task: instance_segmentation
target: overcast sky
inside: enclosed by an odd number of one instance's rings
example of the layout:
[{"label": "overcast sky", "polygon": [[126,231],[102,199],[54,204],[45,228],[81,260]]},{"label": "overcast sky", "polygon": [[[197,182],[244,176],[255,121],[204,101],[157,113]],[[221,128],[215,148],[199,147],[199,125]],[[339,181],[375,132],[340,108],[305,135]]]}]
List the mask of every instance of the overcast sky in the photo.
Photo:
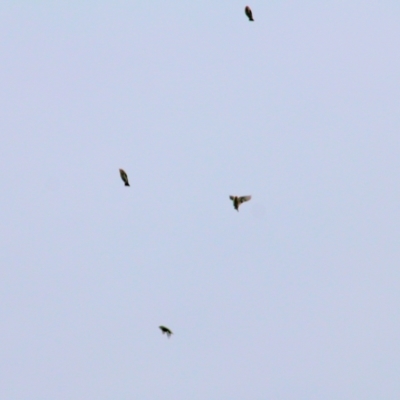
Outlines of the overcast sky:
[{"label": "overcast sky", "polygon": [[[0,216],[0,398],[6,400],[356,400],[399,400],[400,394],[400,5],[399,1],[255,1],[250,4],[256,22],[249,22],[240,1],[10,1],[4,1],[0,10],[0,158],[1,175]],[[253,195],[236,213],[228,195]],[[119,176],[119,167],[127,172],[132,187],[125,187]],[[169,340],[158,328],[162,323],[175,332]]]}]

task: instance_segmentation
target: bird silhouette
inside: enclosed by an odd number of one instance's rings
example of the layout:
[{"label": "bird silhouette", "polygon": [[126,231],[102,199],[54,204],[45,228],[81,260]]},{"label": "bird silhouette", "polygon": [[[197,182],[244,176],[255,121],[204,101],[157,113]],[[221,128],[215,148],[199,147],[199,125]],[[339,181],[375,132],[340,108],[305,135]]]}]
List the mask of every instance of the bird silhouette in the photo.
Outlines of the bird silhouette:
[{"label": "bird silhouette", "polygon": [[230,196],[230,198],[233,202],[233,205],[236,210],[239,211],[239,206],[243,203],[250,200],[251,198],[250,194],[249,196]]},{"label": "bird silhouette", "polygon": [[128,177],[126,173],[123,169],[119,169],[120,174],[121,178],[125,184],[125,186],[130,186],[129,184]]},{"label": "bird silhouette", "polygon": [[163,334],[167,334],[168,337],[170,337],[173,333],[170,329],[164,326],[159,326],[159,327]]},{"label": "bird silhouette", "polygon": [[252,13],[252,11],[249,6],[246,6],[245,9],[245,13],[246,15],[249,19],[249,21],[254,21]]}]

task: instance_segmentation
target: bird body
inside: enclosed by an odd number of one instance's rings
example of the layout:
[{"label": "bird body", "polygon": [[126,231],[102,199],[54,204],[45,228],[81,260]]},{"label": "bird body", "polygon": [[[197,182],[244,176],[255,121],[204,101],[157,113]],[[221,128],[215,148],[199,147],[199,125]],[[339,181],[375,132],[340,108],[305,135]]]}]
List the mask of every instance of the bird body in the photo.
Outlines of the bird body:
[{"label": "bird body", "polygon": [[252,13],[252,11],[249,6],[246,6],[245,9],[245,13],[246,15],[249,19],[249,21],[254,21]]},{"label": "bird body", "polygon": [[166,333],[169,338],[173,333],[170,329],[164,326],[159,326],[159,327],[163,334]]},{"label": "bird body", "polygon": [[236,210],[239,211],[239,206],[243,203],[250,200],[251,198],[251,196],[250,195],[246,196],[232,196],[231,194],[230,198],[233,202],[233,205]]},{"label": "bird body", "polygon": [[125,184],[125,186],[130,186],[129,183],[127,174],[123,169],[119,169],[120,174],[121,178]]}]

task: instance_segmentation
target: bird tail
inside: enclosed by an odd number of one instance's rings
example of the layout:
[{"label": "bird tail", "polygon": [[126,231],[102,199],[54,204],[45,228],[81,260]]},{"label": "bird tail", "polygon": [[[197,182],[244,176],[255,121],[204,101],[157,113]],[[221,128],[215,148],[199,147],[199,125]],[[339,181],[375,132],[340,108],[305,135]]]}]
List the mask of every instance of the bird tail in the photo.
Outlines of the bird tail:
[{"label": "bird tail", "polygon": [[125,182],[125,186],[130,186],[128,182]]}]

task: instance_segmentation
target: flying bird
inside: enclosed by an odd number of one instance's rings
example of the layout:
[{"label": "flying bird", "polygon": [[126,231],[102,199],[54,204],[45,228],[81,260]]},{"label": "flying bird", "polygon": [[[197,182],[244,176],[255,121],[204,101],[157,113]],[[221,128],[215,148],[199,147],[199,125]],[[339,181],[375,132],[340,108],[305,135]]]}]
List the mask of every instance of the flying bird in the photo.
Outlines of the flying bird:
[{"label": "flying bird", "polygon": [[249,6],[246,6],[245,9],[245,13],[246,15],[249,19],[249,21],[254,21],[252,13],[252,11]]},{"label": "flying bird", "polygon": [[233,202],[233,205],[236,210],[239,211],[239,206],[243,203],[250,200],[251,198],[250,194],[249,196],[230,196],[230,198]]},{"label": "flying bird", "polygon": [[123,169],[119,169],[120,174],[121,178],[125,184],[125,186],[130,186],[129,184],[128,177],[126,173]]},{"label": "flying bird", "polygon": [[163,334],[166,333],[169,338],[173,333],[170,329],[164,326],[159,326],[159,327]]}]

